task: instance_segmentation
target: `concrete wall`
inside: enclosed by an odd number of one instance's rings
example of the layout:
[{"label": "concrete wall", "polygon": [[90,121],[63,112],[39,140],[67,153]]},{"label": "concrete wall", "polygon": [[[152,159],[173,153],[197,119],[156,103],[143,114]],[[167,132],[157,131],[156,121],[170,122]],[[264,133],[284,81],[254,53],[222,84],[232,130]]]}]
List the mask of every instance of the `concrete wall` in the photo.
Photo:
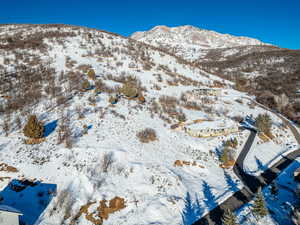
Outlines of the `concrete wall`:
[{"label": "concrete wall", "polygon": [[209,137],[218,136],[229,135],[227,134],[238,132],[238,127],[229,127],[231,128],[217,129],[207,129],[199,130],[195,129],[195,130],[188,128],[186,128],[185,132],[192,136],[197,137]]},{"label": "concrete wall", "polygon": [[14,213],[8,212],[6,212],[0,211],[0,225],[19,225],[19,215]]}]

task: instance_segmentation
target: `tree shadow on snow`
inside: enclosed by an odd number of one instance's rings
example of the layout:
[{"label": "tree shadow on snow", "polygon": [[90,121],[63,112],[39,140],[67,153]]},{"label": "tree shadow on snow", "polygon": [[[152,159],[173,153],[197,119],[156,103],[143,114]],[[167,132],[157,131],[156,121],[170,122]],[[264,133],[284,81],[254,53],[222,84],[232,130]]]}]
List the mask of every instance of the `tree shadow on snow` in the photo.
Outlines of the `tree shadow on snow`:
[{"label": "tree shadow on snow", "polygon": [[48,137],[53,131],[54,133],[55,128],[56,130],[58,120],[55,120],[51,122],[46,124],[44,127],[44,137]]},{"label": "tree shadow on snow", "polygon": [[235,192],[239,190],[238,185],[227,172],[227,171],[224,170],[224,172],[225,180],[231,191]]},{"label": "tree shadow on snow", "polygon": [[258,170],[261,170],[262,172],[266,170],[268,167],[266,166],[255,156],[255,160],[257,165]]},{"label": "tree shadow on snow", "polygon": [[185,198],[185,205],[181,215],[182,217],[183,225],[190,225],[194,223],[194,222],[198,220],[202,213],[202,208],[201,210],[200,204],[198,198],[195,199],[197,200],[193,203],[190,195],[188,191],[187,194]]},{"label": "tree shadow on snow", "polygon": [[207,207],[211,209],[212,208],[216,207],[218,204],[216,200],[216,198],[212,192],[211,188],[206,181],[203,181],[202,187],[203,185],[203,191],[205,199],[204,202],[207,206]]},{"label": "tree shadow on snow", "polygon": [[6,186],[4,190],[0,192],[0,196],[4,199],[0,203],[12,207],[22,212],[24,214],[20,218],[21,225],[22,224],[34,225],[47,207],[56,193],[57,188],[56,184],[41,183],[41,182],[22,181],[14,179]]}]

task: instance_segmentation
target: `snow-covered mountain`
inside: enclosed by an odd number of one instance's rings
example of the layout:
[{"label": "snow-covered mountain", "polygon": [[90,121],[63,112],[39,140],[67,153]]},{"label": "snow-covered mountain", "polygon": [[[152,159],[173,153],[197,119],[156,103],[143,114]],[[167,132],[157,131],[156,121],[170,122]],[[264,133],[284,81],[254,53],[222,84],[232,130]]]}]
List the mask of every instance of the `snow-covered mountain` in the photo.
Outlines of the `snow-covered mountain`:
[{"label": "snow-covered mountain", "polygon": [[213,31],[201,29],[190,25],[173,27],[161,26],[157,26],[148,31],[140,32],[136,32],[131,35],[131,38],[157,47],[167,49],[171,52],[186,59],[197,59],[201,57],[205,53],[207,49],[224,48],[228,48],[241,46],[254,45],[269,45],[256,39],[245,37],[240,37],[227,34],[223,34]]},{"label": "snow-covered mountain", "polygon": [[[38,225],[76,224],[83,225],[97,224],[112,225],[174,225],[191,224],[242,186],[240,182],[231,169],[222,169],[220,159],[224,149],[224,142],[236,138],[238,143],[231,151],[231,157],[236,157],[248,138],[249,130],[235,130],[240,119],[251,114],[255,116],[268,111],[251,103],[247,94],[233,89],[233,83],[195,67],[189,62],[160,49],[113,33],[80,27],[61,25],[0,25],[0,32],[0,179],[2,202],[23,212],[25,222]],[[271,113],[273,140],[258,137],[255,141],[256,150],[246,160],[247,171],[252,174],[258,173],[276,158],[294,147],[295,140],[290,130],[282,125],[278,117]],[[31,144],[22,132],[30,114],[35,114],[45,125],[44,139],[38,144]],[[191,128],[209,132],[226,129],[228,125],[236,131],[227,135],[204,138],[193,137]],[[217,96],[197,95],[197,89],[212,90]],[[41,181],[35,182],[11,183],[13,179],[23,180],[28,179]],[[141,98],[128,97],[124,94],[128,89]],[[55,195],[53,188],[58,188]]]}]

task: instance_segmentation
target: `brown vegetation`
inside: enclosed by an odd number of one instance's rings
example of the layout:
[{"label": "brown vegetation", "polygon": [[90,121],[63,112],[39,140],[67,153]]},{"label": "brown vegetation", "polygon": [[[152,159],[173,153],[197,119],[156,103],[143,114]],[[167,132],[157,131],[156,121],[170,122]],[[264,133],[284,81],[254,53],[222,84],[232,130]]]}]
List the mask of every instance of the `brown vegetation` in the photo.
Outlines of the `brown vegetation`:
[{"label": "brown vegetation", "polygon": [[154,129],[150,128],[147,128],[137,133],[137,136],[140,141],[140,142],[144,143],[147,143],[157,140],[157,138],[156,131]]},{"label": "brown vegetation", "polygon": [[177,160],[174,162],[174,166],[177,167],[181,167],[185,165],[188,166],[193,166],[201,168],[203,168],[205,167],[199,164],[195,161],[192,162],[188,161],[181,160]]},{"label": "brown vegetation", "polygon": [[119,197],[115,197],[109,201],[109,205],[107,206],[106,200],[101,200],[99,206],[97,207],[95,212],[89,213],[89,209],[91,205],[95,204],[97,202],[89,202],[81,207],[78,213],[73,217],[71,221],[71,225],[75,225],[77,220],[81,217],[82,214],[85,214],[85,218],[89,221],[95,225],[102,225],[103,221],[103,220],[107,220],[110,214],[114,213],[123,209],[126,207],[124,199]]},{"label": "brown vegetation", "polygon": [[0,171],[9,172],[13,172],[14,173],[18,172],[18,169],[12,166],[7,165],[9,164],[4,163],[0,163]]}]

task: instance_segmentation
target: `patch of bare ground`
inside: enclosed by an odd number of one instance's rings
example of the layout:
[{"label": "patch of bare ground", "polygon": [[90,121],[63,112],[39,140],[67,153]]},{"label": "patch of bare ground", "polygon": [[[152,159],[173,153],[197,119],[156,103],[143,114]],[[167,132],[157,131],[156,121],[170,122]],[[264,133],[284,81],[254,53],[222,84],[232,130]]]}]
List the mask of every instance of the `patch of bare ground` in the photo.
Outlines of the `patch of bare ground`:
[{"label": "patch of bare ground", "polygon": [[84,214],[86,219],[95,225],[101,225],[103,224],[103,220],[107,220],[110,214],[114,213],[123,209],[126,207],[124,198],[116,197],[109,201],[109,205],[107,207],[107,200],[101,200],[99,205],[96,209],[95,211],[90,213],[89,210],[90,206],[96,203],[95,201],[93,202],[89,202],[81,207],[79,211],[72,219],[70,225],[75,225],[77,220]]},{"label": "patch of bare ground", "polygon": [[205,167],[199,164],[195,161],[190,162],[192,161],[177,160],[174,162],[174,166],[177,167],[188,166],[192,166],[202,168],[203,168]]},{"label": "patch of bare ground", "polygon": [[226,169],[233,167],[233,166],[235,163],[235,161],[233,160],[229,160],[226,162],[221,164],[220,167]]},{"label": "patch of bare ground", "polygon": [[0,163],[0,171],[11,172],[15,173],[19,171],[18,169],[12,166],[10,166],[5,163]]}]

